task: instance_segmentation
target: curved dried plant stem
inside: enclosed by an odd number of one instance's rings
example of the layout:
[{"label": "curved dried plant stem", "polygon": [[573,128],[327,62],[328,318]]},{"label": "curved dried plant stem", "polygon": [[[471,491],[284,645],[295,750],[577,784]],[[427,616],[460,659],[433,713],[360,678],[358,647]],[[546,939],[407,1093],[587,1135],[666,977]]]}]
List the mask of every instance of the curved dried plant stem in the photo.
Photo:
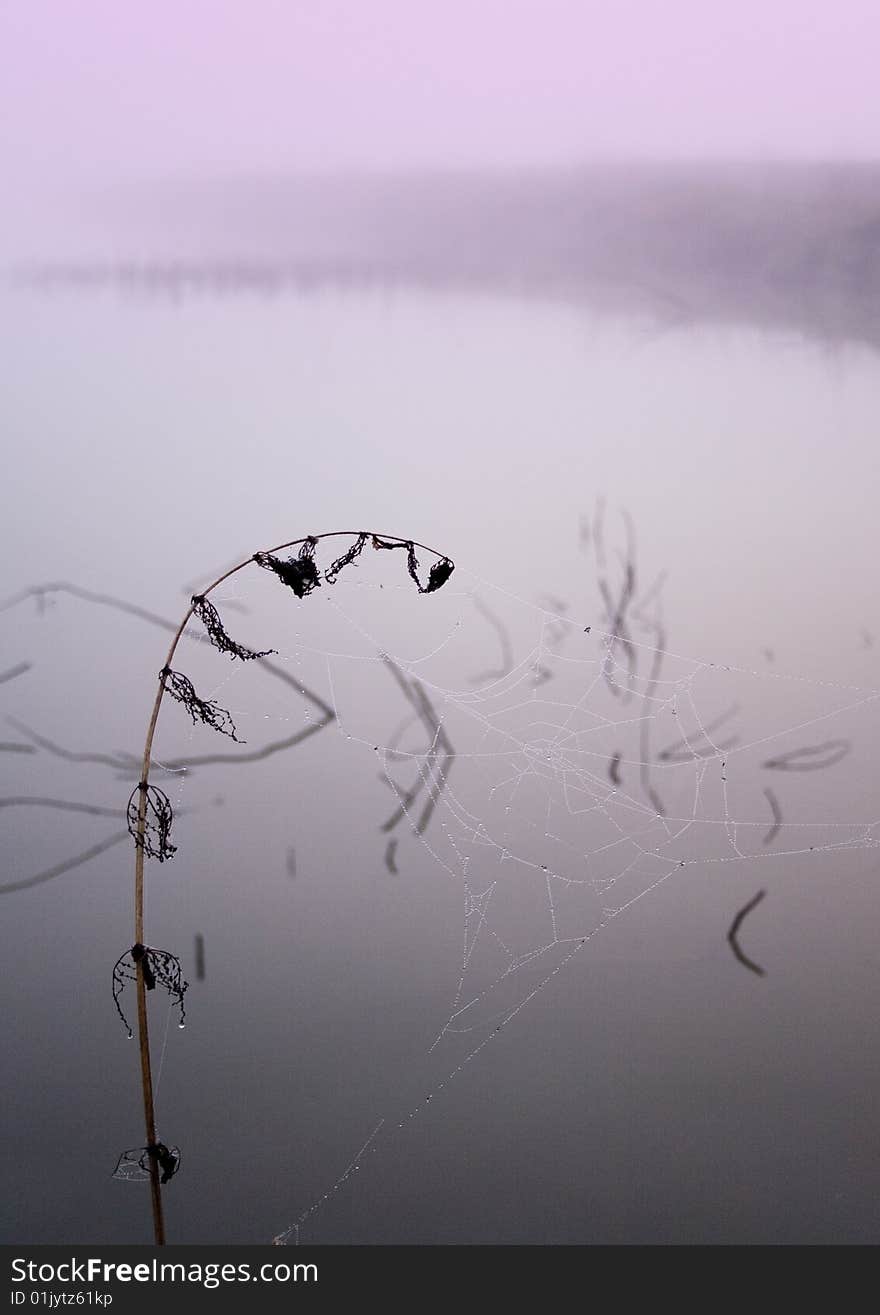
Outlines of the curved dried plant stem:
[{"label": "curved dried plant stem", "polygon": [[[137,977],[136,984],[140,1058],[145,1120],[146,1143],[149,1148],[157,1143],[149,1040],[146,992],[142,960],[137,965]],[[164,1220],[158,1162],[155,1156],[148,1156],[155,1245],[165,1245]]]},{"label": "curved dried plant stem", "polygon": [[[145,944],[144,927],[144,873],[147,788],[152,760],[152,746],[166,684],[166,669],[170,669],[176,648],[194,610],[192,603],[174,635],[162,670],[146,736],[142,766],[135,847],[135,925],[134,944]],[[144,963],[142,958],[136,964],[136,985],[139,1043],[146,1140],[147,1147],[155,1146],[157,1141],[150,1051]],[[148,1160],[155,1245],[165,1245],[165,1229],[158,1161],[155,1155],[149,1155]],[[214,582],[205,593],[215,588],[233,572],[229,571]],[[247,564],[243,562],[236,570]]]},{"label": "curved dried plant stem", "polygon": [[[362,533],[366,533],[369,538],[393,540],[402,545],[412,543],[414,547],[422,549],[440,558],[446,555],[429,546],[414,540],[403,539],[399,536],[376,531],[334,531],[315,536],[304,536],[298,539],[278,545],[265,551],[274,554],[288,548],[297,546],[305,542],[309,538],[313,538],[318,541],[333,537],[357,537]],[[227,574],[231,574],[247,563],[243,563],[231,569]],[[223,576],[209,588],[215,587],[227,576]]]},{"label": "curved dried plant stem", "polygon": [[[152,747],[168,674],[172,665],[177,646],[195,610],[196,604],[192,602],[174,634],[159,677],[158,687],[149,722],[144,747],[135,838],[135,881],[134,900],[135,944],[145,945],[144,922],[144,861],[146,849],[145,840],[149,777],[152,761]],[[144,963],[142,958],[136,964],[136,983],[139,1043],[146,1138],[147,1148],[157,1145],[155,1111],[150,1054]],[[445,561],[445,555],[423,543],[377,532],[357,530],[328,532],[317,536],[304,536],[267,550],[271,555],[311,540],[317,541],[333,537],[357,537],[364,533],[372,538],[393,540],[402,545],[411,544]],[[164,1219],[157,1156],[148,1155],[155,1243],[162,1246],[165,1241]],[[205,598],[230,577],[255,561],[254,554],[224,572],[196,596],[200,600]]]}]

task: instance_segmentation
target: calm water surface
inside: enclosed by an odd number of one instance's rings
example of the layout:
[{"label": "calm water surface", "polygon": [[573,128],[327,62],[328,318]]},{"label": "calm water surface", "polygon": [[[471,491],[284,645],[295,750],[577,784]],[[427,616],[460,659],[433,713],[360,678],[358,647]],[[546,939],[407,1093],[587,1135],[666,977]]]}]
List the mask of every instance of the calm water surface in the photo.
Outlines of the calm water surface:
[{"label": "calm water surface", "polygon": [[[339,718],[295,748],[246,766],[212,762],[161,778],[179,809],[175,861],[149,869],[150,941],[177,951],[192,982],[184,1033],[160,1003],[152,1013],[162,1137],[181,1145],[184,1165],[165,1196],[173,1241],[265,1242],[303,1216],[301,1239],[318,1242],[873,1242],[878,1236],[876,985],[878,663],[876,447],[880,362],[870,351],[744,328],[671,329],[555,303],[449,293],[326,290],[303,296],[170,299],[100,294],[7,292],[0,306],[6,365],[3,598],[34,585],[64,581],[178,619],[193,588],[253,550],[322,530],[371,528],[420,539],[456,557],[457,575],[435,600],[405,589],[403,563],[370,554],[330,591],[298,604],[267,579],[239,577],[222,594],[226,622],[328,702]],[[149,1241],[147,1191],[110,1178],[118,1153],[142,1139],[136,1053],[112,1007],[109,970],[130,942],[132,854],[127,839],[56,878],[2,898],[9,1126],[4,1238],[28,1243]],[[70,754],[138,753],[167,640],[157,626],[84,599],[57,592],[7,608],[0,631],[0,674],[25,661],[33,668],[2,683],[2,793],[122,808],[137,775]],[[686,866],[650,890],[661,867],[630,874],[626,908],[532,996],[562,955],[501,988],[498,1019],[530,997],[496,1036],[492,996],[432,1051],[458,991],[464,951],[477,995],[503,975],[505,943],[518,955],[548,943],[550,907],[572,937],[604,922],[602,898],[569,904],[572,854],[603,850],[607,824],[557,792],[585,785],[585,760],[534,766],[512,787],[504,753],[512,741],[534,755],[564,727],[590,736],[590,780],[607,791],[611,757],[638,764],[643,713],[651,711],[652,761],[686,718],[730,715],[723,731],[750,745],[722,783],[719,754],[697,783],[697,759],[661,782],[670,810],[702,819],[674,848]],[[459,758],[422,844],[402,827],[391,866],[381,825],[395,806],[372,745],[414,749],[413,711],[376,655],[387,650],[436,691],[480,689],[474,675],[505,668],[502,629],[522,670],[492,707],[493,729],[434,693]],[[602,672],[603,579],[620,594],[631,518],[640,592],[661,573],[665,695],[679,682],[680,708],[650,702],[648,648],[629,702],[610,692]],[[321,715],[286,684],[190,644],[183,669],[233,714],[249,750],[290,736]],[[0,810],[6,884],[43,872],[125,830],[115,819],[15,803]],[[237,750],[169,707],[156,750],[160,761]],[[766,769],[768,757],[839,740],[847,756],[819,771]],[[763,977],[736,962],[724,938],[735,914],[760,888],[768,892],[740,933]],[[732,837],[724,819],[771,822],[766,787],[783,807],[784,832],[767,846],[755,824]],[[651,823],[636,765],[622,787],[638,802],[624,829]],[[465,897],[496,884],[490,935]],[[538,642],[553,676],[536,688],[527,661]],[[636,638],[656,645],[660,614],[648,607]],[[205,937],[206,980],[195,980],[195,935]],[[464,844],[471,847],[467,883],[454,879]],[[405,782],[413,763],[382,759]],[[332,1190],[378,1127],[355,1172]],[[539,876],[545,848],[559,884]]]}]

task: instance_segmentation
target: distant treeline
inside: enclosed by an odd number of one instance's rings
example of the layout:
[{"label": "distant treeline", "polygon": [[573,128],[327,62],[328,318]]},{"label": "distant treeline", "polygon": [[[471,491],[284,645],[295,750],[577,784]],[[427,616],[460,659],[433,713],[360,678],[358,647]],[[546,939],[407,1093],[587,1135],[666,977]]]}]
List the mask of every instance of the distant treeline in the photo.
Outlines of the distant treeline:
[{"label": "distant treeline", "polygon": [[113,198],[110,208],[115,250],[157,251],[156,258],[42,265],[28,276],[56,281],[129,287],[166,294],[260,292],[268,294],[329,284],[389,283],[543,294],[647,313],[663,323],[760,324],[832,341],[851,340],[880,347],[880,164],[621,165],[515,174],[434,174],[376,177],[196,182]]}]

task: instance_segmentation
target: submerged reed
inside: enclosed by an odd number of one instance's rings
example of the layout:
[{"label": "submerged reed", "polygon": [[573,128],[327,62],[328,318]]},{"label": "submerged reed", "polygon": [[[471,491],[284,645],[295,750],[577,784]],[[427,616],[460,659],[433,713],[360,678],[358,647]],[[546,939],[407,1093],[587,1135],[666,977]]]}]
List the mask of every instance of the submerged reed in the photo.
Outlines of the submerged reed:
[{"label": "submerged reed", "polygon": [[[190,618],[196,615],[215,649],[241,662],[267,656],[274,650],[255,651],[229,637],[218,612],[207,597],[223,582],[252,563],[271,571],[301,600],[325,584],[334,584],[341,572],[358,557],[369,542],[377,550],[404,550],[409,574],[421,594],[433,593],[447,581],[455,568],[452,559],[416,541],[368,531],[335,531],[320,535],[310,535],[257,553],[229,569],[191,599],[191,604],[175,632],[159,676],[159,683],[147,729],[140,780],[130,795],[127,811],[128,828],[135,844],[134,943],[117,961],[113,970],[113,1001],[130,1036],[132,1032],[119,1001],[127,980],[135,983],[146,1146],[123,1152],[116,1169],[121,1176],[146,1173],[150,1180],[154,1239],[158,1246],[166,1242],[161,1188],[179,1168],[180,1152],[157,1139],[146,993],[161,985],[180,1009],[180,1027],[185,1015],[183,1000],[187,987],[176,955],[147,945],[144,932],[144,857],[156,858],[160,863],[172,858],[177,849],[170,839],[173,814],[168,796],[150,782],[153,742],[163,698],[166,693],[184,706],[192,718],[239,742],[231,715],[213,701],[200,699],[188,677],[171,667],[178,645]],[[349,537],[354,542],[322,573],[315,560],[315,549],[322,539]],[[416,548],[435,558],[423,585]],[[298,547],[298,555],[281,558],[277,554]]]}]

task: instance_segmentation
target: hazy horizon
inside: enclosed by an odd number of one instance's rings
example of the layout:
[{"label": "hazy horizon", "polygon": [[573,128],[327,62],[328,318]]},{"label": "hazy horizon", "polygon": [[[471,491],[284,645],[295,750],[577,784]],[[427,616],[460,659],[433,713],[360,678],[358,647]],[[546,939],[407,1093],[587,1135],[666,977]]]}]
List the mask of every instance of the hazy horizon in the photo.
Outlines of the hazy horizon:
[{"label": "hazy horizon", "polygon": [[672,0],[661,8],[640,0],[626,0],[611,10],[590,0],[477,0],[413,5],[391,0],[282,4],[275,0],[156,3],[147,10],[122,9],[108,0],[78,0],[61,7],[48,0],[8,0],[0,17],[0,168],[23,185],[250,170],[275,172],[433,167],[467,168],[567,165],[594,158],[876,159],[880,153],[880,117],[866,112],[875,97],[875,53],[880,43],[880,11],[866,0],[845,0],[831,8],[818,0],[778,0],[772,7],[749,0],[736,7]]},{"label": "hazy horizon", "polygon": [[347,176],[226,176],[180,178],[176,183],[104,186],[76,205],[48,206],[41,222],[25,223],[15,241],[8,221],[4,265],[45,287],[113,288],[118,292],[180,297],[295,293],[318,287],[417,287],[539,297],[648,318],[659,326],[680,328],[709,323],[762,326],[828,341],[880,345],[880,166],[778,164],[595,165],[577,169],[363,172]]}]

